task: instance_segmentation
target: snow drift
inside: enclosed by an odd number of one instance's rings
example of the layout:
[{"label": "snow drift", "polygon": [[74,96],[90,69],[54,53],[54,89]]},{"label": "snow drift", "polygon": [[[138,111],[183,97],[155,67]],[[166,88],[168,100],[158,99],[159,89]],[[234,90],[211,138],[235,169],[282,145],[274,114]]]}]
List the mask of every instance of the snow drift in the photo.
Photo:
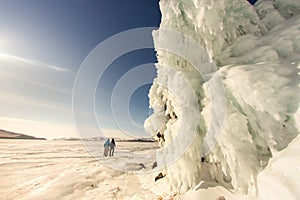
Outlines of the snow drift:
[{"label": "snow drift", "polygon": [[[299,133],[299,125],[300,113],[299,109],[300,59],[300,1],[274,0],[258,1],[254,7],[244,0],[161,0],[160,5],[162,16],[160,28],[153,33],[154,41],[158,59],[157,68],[157,75],[149,92],[150,106],[155,112],[144,122],[145,130],[159,140],[161,148],[156,154],[158,166],[164,173],[172,190],[176,191],[185,192],[193,188],[202,181],[219,185],[240,194],[247,194],[253,198],[262,198],[258,186],[265,181],[263,173],[266,168],[271,168],[274,163],[269,161],[277,152],[286,148]],[[299,193],[293,192],[293,188],[287,188],[286,192],[296,199],[300,198]],[[294,176],[300,177],[299,172]]]}]

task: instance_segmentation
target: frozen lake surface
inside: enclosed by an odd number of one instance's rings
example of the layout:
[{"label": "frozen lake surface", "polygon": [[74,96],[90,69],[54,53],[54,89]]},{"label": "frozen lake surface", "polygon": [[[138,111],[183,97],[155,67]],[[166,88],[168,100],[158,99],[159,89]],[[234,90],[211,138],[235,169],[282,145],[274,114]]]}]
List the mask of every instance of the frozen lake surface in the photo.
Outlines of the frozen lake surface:
[{"label": "frozen lake surface", "polygon": [[[50,141],[28,140],[0,140],[0,186],[1,190],[0,195],[0,199],[9,200],[38,200],[45,199],[49,200],[60,199],[66,200],[71,199],[88,199],[119,200],[127,199],[148,200],[170,200],[187,199],[185,200],[200,199],[215,200],[222,196],[226,197],[226,200],[252,200],[247,195],[235,194],[223,187],[212,183],[201,182],[192,190],[185,194],[171,193],[169,189],[166,177],[155,182],[154,179],[161,172],[156,169],[152,170],[152,166],[154,161],[157,147],[157,143],[125,142],[117,142],[117,147],[114,157],[103,157],[103,141],[90,141],[83,144],[79,141]],[[259,199],[288,199],[292,199],[298,195],[299,181],[299,165],[300,137],[297,137],[286,149],[280,152],[276,153],[269,163],[268,167],[259,174],[258,179],[258,188],[260,192]]]},{"label": "frozen lake surface", "polygon": [[158,196],[151,191],[149,182],[154,182],[153,176],[158,172],[149,172],[155,160],[155,150],[157,147],[157,143],[118,142],[114,157],[103,157],[103,141],[90,141],[83,144],[79,141],[50,141],[28,140],[0,140],[0,175],[1,179],[0,186],[1,190],[0,199],[154,199]]}]

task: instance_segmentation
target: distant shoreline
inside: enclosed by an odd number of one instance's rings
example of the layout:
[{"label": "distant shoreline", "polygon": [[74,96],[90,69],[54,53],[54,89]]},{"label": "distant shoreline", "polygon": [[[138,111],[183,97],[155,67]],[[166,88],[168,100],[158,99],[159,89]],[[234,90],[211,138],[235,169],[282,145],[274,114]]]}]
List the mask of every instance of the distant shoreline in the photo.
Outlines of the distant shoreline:
[{"label": "distant shoreline", "polygon": [[[108,139],[104,137],[94,137],[92,138],[60,138],[52,139],[55,141],[105,141]],[[132,139],[121,139],[115,138],[116,141],[119,142],[149,142],[149,143],[156,142],[154,139],[150,138],[146,138]]]},{"label": "distant shoreline", "polygon": [[121,142],[157,142],[155,140],[147,139],[133,139],[129,140],[118,140]]}]

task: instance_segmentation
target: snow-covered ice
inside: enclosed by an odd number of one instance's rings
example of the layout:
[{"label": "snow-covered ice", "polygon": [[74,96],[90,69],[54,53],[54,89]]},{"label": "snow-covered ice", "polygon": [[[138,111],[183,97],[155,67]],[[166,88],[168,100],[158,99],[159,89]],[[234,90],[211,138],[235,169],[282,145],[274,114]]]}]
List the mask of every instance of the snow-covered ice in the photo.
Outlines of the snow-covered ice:
[{"label": "snow-covered ice", "polygon": [[[300,1],[268,0],[260,0],[253,6],[243,0],[173,0],[167,1],[161,0],[160,4],[162,19],[159,30],[152,32],[158,59],[157,74],[149,93],[150,106],[155,111],[145,122],[144,126],[147,132],[159,140],[161,148],[156,155],[158,166],[165,175],[171,191],[178,191],[182,193],[193,190],[202,191],[195,198],[217,199],[215,193],[223,194],[229,199],[299,199],[298,180],[290,177],[298,177],[299,155],[291,153],[291,145],[297,143],[299,131],[300,73]],[[295,167],[289,172],[285,171],[284,156]],[[281,174],[273,177],[274,171]],[[282,194],[272,194],[272,190]]]},{"label": "snow-covered ice", "polygon": [[[137,143],[119,142],[117,148],[115,157],[109,158],[105,158],[101,155],[98,159],[88,153],[86,148],[80,141],[47,141],[25,140],[0,140],[0,175],[1,179],[0,186],[1,190],[0,195],[0,199],[20,200],[43,199],[108,199],[177,199],[195,200],[202,199],[216,199],[223,195],[226,199],[239,200],[252,200],[249,197],[232,193],[216,183],[201,182],[192,190],[185,194],[179,194],[179,192],[171,192],[167,186],[168,184],[165,178],[159,180],[155,183],[154,178],[159,172],[156,170],[152,170],[152,161],[155,160],[155,152],[157,148],[156,143]],[[295,141],[290,144],[288,148],[277,154],[271,159],[270,163],[275,163],[275,165],[268,166],[264,172],[259,175],[258,183],[262,199],[270,199],[274,194],[278,195],[282,199],[289,199],[284,197],[290,197],[293,191],[298,192],[300,173],[300,169],[296,162],[300,159],[299,151],[300,145],[300,136]],[[102,141],[91,141],[89,145],[94,147],[95,151],[100,151],[99,155],[103,152],[102,147]],[[118,164],[118,167],[123,166],[124,171],[116,170],[109,167],[109,163]],[[135,160],[136,155],[143,155],[143,159]],[[145,166],[145,168],[141,167],[141,161]]]},{"label": "snow-covered ice", "polygon": [[[79,141],[49,141],[27,140],[0,140],[0,175],[1,179],[0,184],[0,199],[32,200],[35,199],[118,199],[154,199],[159,196],[151,191],[145,183],[154,183],[154,177],[155,173],[150,172],[153,163],[155,159],[155,152],[157,145],[153,143],[117,142],[117,147],[114,157],[103,157],[103,141],[88,141],[90,150],[93,146],[94,151],[99,151],[99,157],[95,157],[89,154],[85,146]],[[119,168],[119,170],[112,169],[111,166]]]}]

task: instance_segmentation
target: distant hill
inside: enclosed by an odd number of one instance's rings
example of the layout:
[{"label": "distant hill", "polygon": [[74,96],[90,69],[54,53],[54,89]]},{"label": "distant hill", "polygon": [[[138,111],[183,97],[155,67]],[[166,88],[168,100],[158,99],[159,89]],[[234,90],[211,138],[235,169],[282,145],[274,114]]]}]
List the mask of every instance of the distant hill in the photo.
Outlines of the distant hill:
[{"label": "distant hill", "polygon": [[52,140],[59,141],[99,141],[106,140],[106,138],[104,137],[100,137],[84,138],[77,138],[72,137],[68,138],[56,138]]},{"label": "distant hill", "polygon": [[[57,138],[52,140],[61,141],[105,141],[108,139],[105,137],[100,137],[84,138],[76,138],[73,137],[69,138]],[[118,142],[157,142],[152,138],[144,138],[128,139],[115,138],[117,137],[113,138]]]},{"label": "distant hill", "polygon": [[156,142],[156,140],[152,138],[138,138],[136,139],[126,139],[128,140],[121,139],[118,141],[125,142]]},{"label": "distant hill", "polygon": [[23,134],[11,132],[10,131],[2,130],[0,128],[0,139],[23,139],[38,140],[46,140],[46,138],[38,138],[31,136]]}]

